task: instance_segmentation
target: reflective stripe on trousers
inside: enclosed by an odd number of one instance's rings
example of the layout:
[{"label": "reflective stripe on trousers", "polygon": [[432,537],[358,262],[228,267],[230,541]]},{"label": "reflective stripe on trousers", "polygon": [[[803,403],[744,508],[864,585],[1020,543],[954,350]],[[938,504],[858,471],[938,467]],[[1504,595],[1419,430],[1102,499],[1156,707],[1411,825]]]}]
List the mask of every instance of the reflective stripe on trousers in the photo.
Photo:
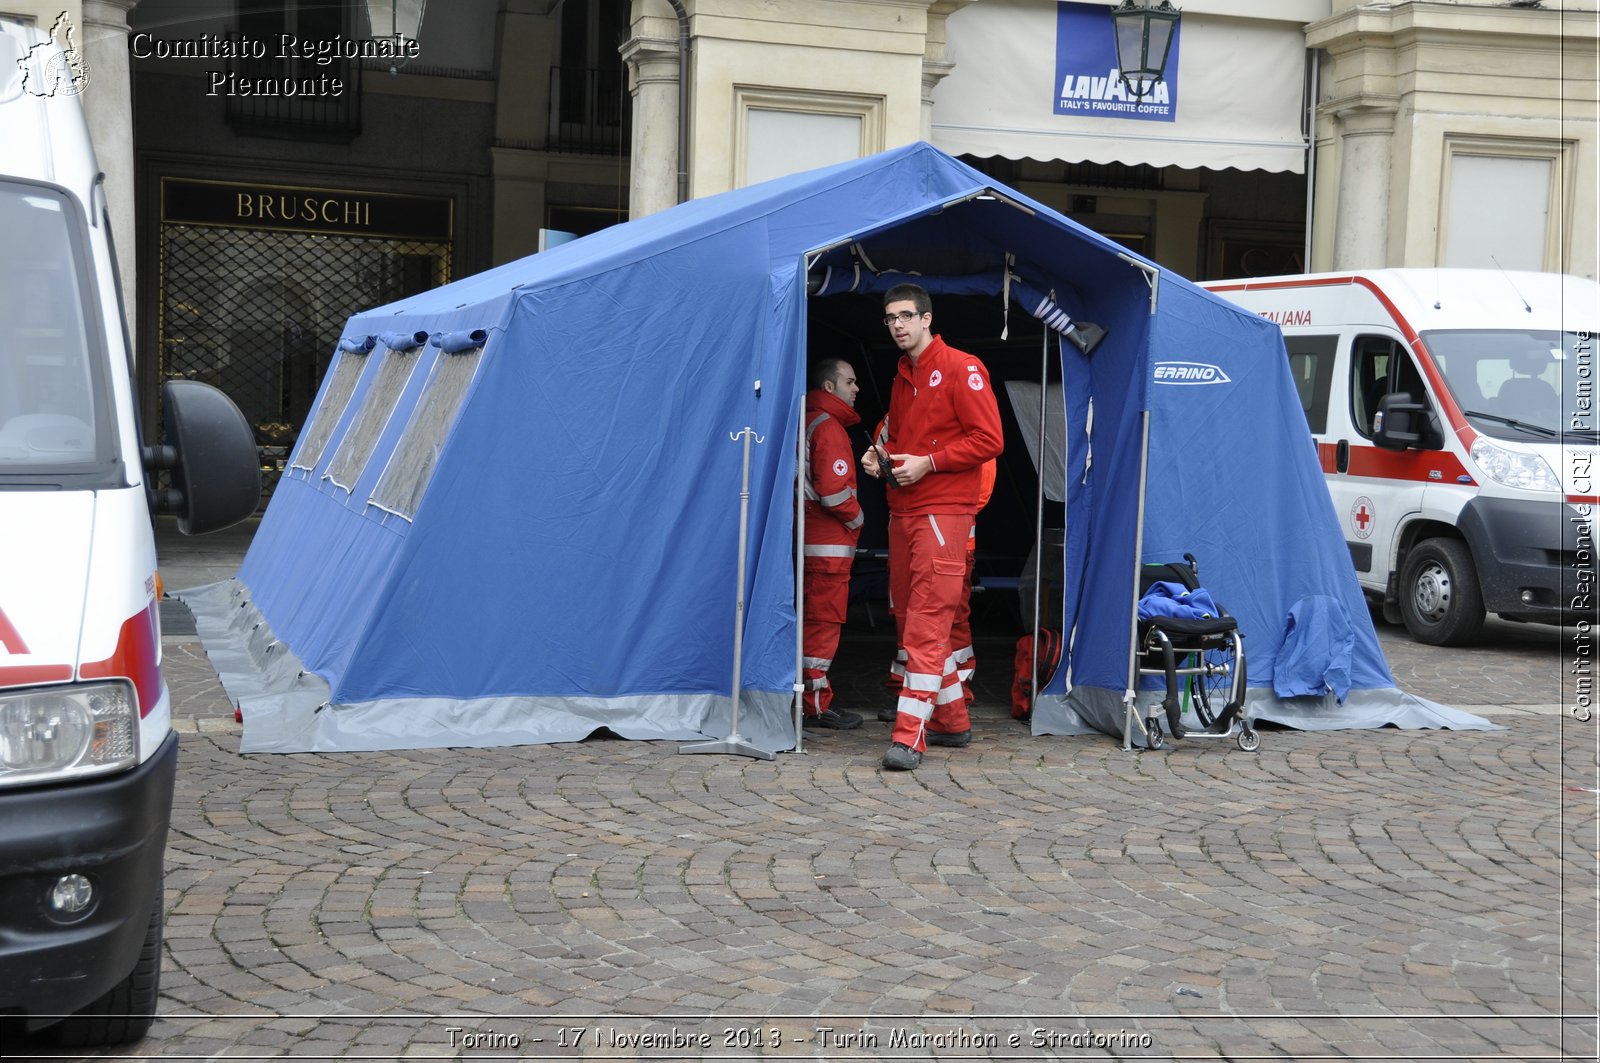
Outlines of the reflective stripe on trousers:
[{"label": "reflective stripe on trousers", "polygon": [[969,514],[890,514],[890,570],[892,599],[903,604],[902,643],[906,654],[905,683],[899,702],[893,740],[920,751],[926,748],[925,733],[928,729],[953,733],[971,729],[965,700],[949,643],[952,623],[962,596],[966,566],[966,545],[972,520]]}]

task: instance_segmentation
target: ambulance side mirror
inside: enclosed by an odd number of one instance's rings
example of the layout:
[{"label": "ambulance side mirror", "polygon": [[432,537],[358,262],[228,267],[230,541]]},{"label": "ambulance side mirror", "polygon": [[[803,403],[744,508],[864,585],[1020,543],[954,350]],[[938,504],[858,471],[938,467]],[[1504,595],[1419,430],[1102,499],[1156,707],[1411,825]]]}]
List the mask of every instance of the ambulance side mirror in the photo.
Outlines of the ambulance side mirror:
[{"label": "ambulance side mirror", "polygon": [[253,432],[236,405],[221,390],[199,381],[169,379],[163,387],[164,445],[145,449],[144,464],[147,470],[170,469],[171,486],[153,493],[153,507],[157,513],[177,515],[179,530],[185,534],[202,534],[231,526],[253,514],[261,498],[260,461]]},{"label": "ambulance side mirror", "polygon": [[1380,397],[1374,421],[1373,440],[1379,447],[1401,451],[1411,448],[1423,448],[1427,446],[1426,440],[1430,436],[1428,407],[1423,403],[1414,402],[1409,392],[1393,392]]}]

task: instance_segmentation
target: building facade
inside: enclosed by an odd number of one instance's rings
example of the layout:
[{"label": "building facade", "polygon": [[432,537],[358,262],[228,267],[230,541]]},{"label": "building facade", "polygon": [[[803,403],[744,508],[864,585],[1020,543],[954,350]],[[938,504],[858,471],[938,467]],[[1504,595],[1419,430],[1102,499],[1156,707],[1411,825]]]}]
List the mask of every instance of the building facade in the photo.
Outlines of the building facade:
[{"label": "building facade", "polygon": [[1564,272],[1595,278],[1600,172],[1597,168],[1597,109],[1596,6],[1593,0],[1457,4],[1426,2],[1378,4],[1336,0],[1329,16],[1307,25],[1307,45],[1322,57],[1316,127],[1312,266],[1323,270],[1376,266],[1467,266]]},{"label": "building facade", "polygon": [[[790,172],[924,139],[1182,274],[1200,279],[1350,267],[1495,264],[1596,276],[1599,183],[1596,0],[1478,2],[1318,0],[1187,0],[1162,82],[1148,98],[1132,98],[1116,76],[1108,0],[461,0],[429,6],[342,0],[0,0],[46,27],[65,16],[90,70],[84,98],[105,170],[150,426],[159,424],[159,381],[178,375],[220,383],[255,423],[269,474],[290,447],[348,314],[538,251],[547,242]],[[393,7],[422,12],[403,53],[375,55],[366,46],[393,33]]]},{"label": "building facade", "polygon": [[[1165,78],[1173,113],[1152,115],[1116,91],[1107,1],[1011,0],[747,4],[744,0],[635,0],[629,60],[638,112],[652,115],[653,136],[637,135],[631,165],[636,215],[674,203],[671,174],[686,170],[688,196],[704,195],[851,152],[877,150],[920,136],[1184,274],[1199,278],[1372,266],[1489,265],[1596,275],[1597,18],[1594,0],[1472,2],[1324,0],[1188,0]],[[681,149],[670,137],[681,104],[687,111]]]}]

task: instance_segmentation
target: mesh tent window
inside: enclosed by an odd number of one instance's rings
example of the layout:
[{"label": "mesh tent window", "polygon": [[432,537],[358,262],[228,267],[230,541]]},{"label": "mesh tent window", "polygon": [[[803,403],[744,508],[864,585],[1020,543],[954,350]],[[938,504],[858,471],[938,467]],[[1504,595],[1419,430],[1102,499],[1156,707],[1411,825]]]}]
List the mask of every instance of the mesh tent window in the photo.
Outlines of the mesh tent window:
[{"label": "mesh tent window", "polygon": [[344,490],[352,491],[370,459],[383,430],[393,413],[398,400],[419,360],[420,346],[400,349],[391,346],[386,350],[375,379],[369,388],[357,417],[343,438],[325,477]]},{"label": "mesh tent window", "polygon": [[456,420],[482,357],[482,344],[454,353],[442,353],[436,362],[430,379],[368,503],[405,519],[412,519],[430,480],[440,452]]},{"label": "mesh tent window", "polygon": [[368,350],[360,350],[340,349],[324,399],[318,406],[312,421],[303,434],[301,445],[290,467],[310,472],[319,463],[339,421],[348,406],[362,372],[368,363]]}]

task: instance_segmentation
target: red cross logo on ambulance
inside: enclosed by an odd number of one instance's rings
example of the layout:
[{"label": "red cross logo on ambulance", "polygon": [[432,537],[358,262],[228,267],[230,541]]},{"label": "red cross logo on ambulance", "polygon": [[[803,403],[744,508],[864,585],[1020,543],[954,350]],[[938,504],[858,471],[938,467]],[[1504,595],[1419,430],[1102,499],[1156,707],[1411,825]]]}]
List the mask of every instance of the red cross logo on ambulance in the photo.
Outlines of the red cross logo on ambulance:
[{"label": "red cross logo on ambulance", "polygon": [[1375,515],[1374,507],[1371,499],[1366,496],[1360,496],[1354,502],[1351,512],[1351,520],[1356,536],[1361,539],[1366,539],[1372,534]]},{"label": "red cross logo on ambulance", "polygon": [[940,371],[935,368],[930,375],[928,381],[928,386],[935,387],[941,383],[942,379],[942,375]]},{"label": "red cross logo on ambulance", "polygon": [[849,470],[848,464],[842,459],[836,459],[832,466],[834,474],[841,477],[845,476]]}]

